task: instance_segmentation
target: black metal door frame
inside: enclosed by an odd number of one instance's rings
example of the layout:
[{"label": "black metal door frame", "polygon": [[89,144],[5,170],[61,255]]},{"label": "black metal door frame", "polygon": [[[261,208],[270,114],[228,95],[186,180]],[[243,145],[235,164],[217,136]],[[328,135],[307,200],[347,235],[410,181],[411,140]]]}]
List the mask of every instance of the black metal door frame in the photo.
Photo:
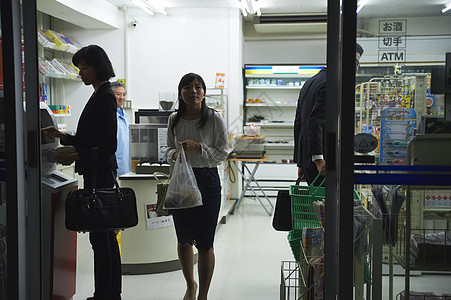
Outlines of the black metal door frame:
[{"label": "black metal door frame", "polygon": [[326,202],[325,261],[325,299],[341,299],[346,300],[353,299],[353,191],[354,177],[353,160],[355,97],[355,69],[356,14],[357,0],[328,0],[327,59],[326,132]]},{"label": "black metal door frame", "polygon": [[4,87],[4,115],[6,171],[6,203],[1,204],[6,206],[6,281],[2,289],[8,299],[24,300],[29,299],[41,299],[41,295],[40,230],[40,181],[39,106],[37,65],[36,0],[26,1],[2,0],[1,9],[2,48]]}]

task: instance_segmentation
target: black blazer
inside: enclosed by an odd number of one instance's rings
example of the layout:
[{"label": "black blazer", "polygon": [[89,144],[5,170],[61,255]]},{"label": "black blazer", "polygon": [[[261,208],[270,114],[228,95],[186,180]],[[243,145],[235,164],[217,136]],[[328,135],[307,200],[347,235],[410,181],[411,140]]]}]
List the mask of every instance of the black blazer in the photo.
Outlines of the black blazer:
[{"label": "black blazer", "polygon": [[326,118],[325,114],[326,106],[326,68],[323,68],[320,72],[305,82],[300,92],[297,105],[294,127],[294,139],[295,143],[294,154],[294,160],[299,168],[312,168],[312,155],[324,155],[325,146],[324,142],[325,124]]},{"label": "black blazer", "polygon": [[[92,173],[93,157],[93,150],[97,147],[97,159],[98,165],[97,174],[97,178],[101,179],[106,177],[111,178],[111,168],[116,172],[117,166],[115,155],[117,144],[117,118],[116,114],[117,106],[116,98],[111,88],[110,82],[106,82],[95,92],[92,95],[85,106],[79,119],[75,136],[68,135],[68,141],[64,144],[72,145],[77,149],[79,157],[75,165],[75,171],[81,175],[84,175],[85,185],[88,184],[85,179],[90,178]],[[99,184],[98,187],[102,187],[102,180],[96,180]]]}]

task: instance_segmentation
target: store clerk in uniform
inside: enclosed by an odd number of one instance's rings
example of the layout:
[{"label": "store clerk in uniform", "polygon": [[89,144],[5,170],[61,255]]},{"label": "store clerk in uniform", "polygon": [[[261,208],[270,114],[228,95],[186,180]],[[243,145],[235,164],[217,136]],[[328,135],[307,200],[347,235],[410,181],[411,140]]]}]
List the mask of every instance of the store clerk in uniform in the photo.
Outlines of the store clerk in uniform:
[{"label": "store clerk in uniform", "polygon": [[117,147],[116,156],[118,168],[117,171],[117,176],[120,176],[129,172],[130,172],[129,161],[129,121],[127,116],[123,108],[125,100],[126,92],[125,85],[121,82],[117,81],[111,83],[111,87],[116,97],[117,103]]}]

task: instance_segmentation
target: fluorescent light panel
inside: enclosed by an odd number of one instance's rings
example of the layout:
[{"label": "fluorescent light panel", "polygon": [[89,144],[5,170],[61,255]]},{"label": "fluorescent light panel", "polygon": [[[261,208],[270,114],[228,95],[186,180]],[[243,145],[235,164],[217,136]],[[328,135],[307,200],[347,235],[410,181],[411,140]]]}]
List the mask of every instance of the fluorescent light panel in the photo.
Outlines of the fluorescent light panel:
[{"label": "fluorescent light panel", "polygon": [[257,0],[239,0],[239,6],[242,11],[244,17],[245,17],[249,14],[257,14],[259,17],[261,14],[261,12],[259,4]]},{"label": "fluorescent light panel", "polygon": [[248,14],[246,8],[247,10],[247,7],[246,0],[239,0],[239,5],[242,11],[243,16],[246,17]]},{"label": "fluorescent light panel", "polygon": [[155,11],[153,12],[157,12],[164,15],[167,15],[167,11],[166,11],[164,6],[163,6],[158,3],[162,1],[151,1],[147,0],[147,2],[151,9]]},{"label": "fluorescent light panel", "polygon": [[155,14],[143,1],[139,0],[130,0],[131,2],[143,10],[150,15],[154,15]]},{"label": "fluorescent light panel", "polygon": [[357,5],[357,8],[356,13],[360,13],[358,12],[365,6],[368,1],[369,0],[360,0]]},{"label": "fluorescent light panel", "polygon": [[252,2],[253,9],[257,15],[257,16],[261,16],[261,13],[260,6],[257,0],[251,0]]},{"label": "fluorescent light panel", "polygon": [[151,15],[155,15],[155,13],[159,13],[162,14],[167,15],[167,12],[164,7],[149,3],[149,1],[145,0],[130,0],[132,3],[139,7],[147,13]]},{"label": "fluorescent light panel", "polygon": [[451,9],[451,2],[448,2],[445,7],[446,8],[442,9],[442,13],[444,13]]}]

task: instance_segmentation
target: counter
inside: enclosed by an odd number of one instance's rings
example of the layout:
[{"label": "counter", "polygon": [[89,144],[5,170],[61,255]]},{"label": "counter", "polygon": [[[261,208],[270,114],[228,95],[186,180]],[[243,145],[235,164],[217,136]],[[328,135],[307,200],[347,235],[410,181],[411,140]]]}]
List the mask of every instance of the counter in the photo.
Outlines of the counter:
[{"label": "counter", "polygon": [[152,174],[141,174],[129,173],[119,177],[119,183],[121,187],[130,187],[135,191],[137,203],[138,217],[138,225],[121,232],[121,249],[122,273],[127,275],[132,274],[148,274],[172,271],[180,269],[177,253],[177,241],[172,216],[166,217],[159,217],[148,208],[157,202],[157,181]]}]

